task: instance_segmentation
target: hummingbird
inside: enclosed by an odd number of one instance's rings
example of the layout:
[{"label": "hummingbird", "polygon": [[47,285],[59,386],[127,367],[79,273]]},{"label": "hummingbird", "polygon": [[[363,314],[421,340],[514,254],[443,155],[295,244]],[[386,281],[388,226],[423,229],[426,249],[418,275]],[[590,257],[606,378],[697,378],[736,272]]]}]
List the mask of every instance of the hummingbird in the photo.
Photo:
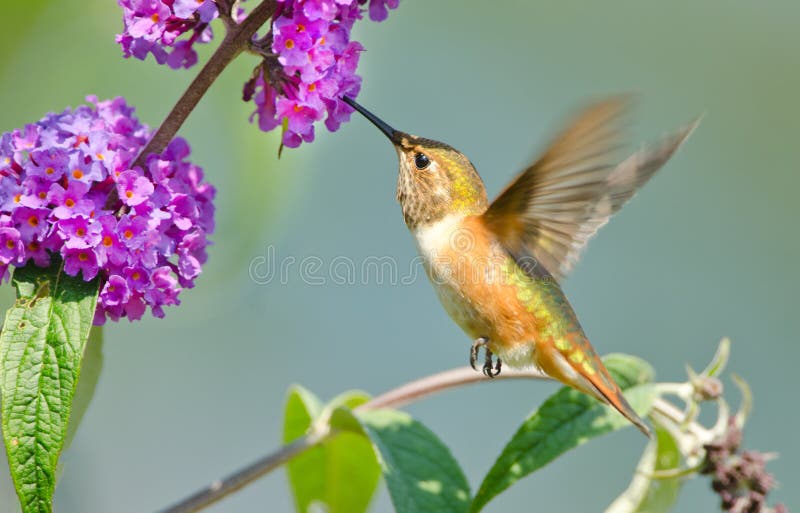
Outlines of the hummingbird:
[{"label": "hummingbird", "polygon": [[482,179],[469,159],[450,145],[396,130],[347,96],[343,99],[389,138],[399,158],[397,196],[406,225],[414,236],[426,273],[447,313],[472,340],[470,363],[474,370],[480,349],[484,350],[483,374],[491,378],[500,373],[503,363],[513,368],[536,368],[557,380],[612,406],[649,437],[650,429],[634,411],[590,343],[560,284],[575,264],[588,240],[664,165],[695,128],[698,120],[619,161],[616,154],[620,146],[621,118],[629,102],[626,97],[613,97],[593,103],[582,109],[534,161],[490,204]]}]

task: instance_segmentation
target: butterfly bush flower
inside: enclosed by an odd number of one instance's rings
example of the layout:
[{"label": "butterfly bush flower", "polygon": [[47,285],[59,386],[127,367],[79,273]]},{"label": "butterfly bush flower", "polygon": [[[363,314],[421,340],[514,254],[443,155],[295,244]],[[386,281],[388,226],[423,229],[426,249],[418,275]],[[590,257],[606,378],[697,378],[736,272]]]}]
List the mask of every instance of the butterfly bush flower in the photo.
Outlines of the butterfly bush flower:
[{"label": "butterfly bush flower", "polygon": [[[388,10],[397,8],[400,0],[275,0],[276,6],[269,29],[263,37],[254,36],[250,44],[251,52],[261,55],[262,59],[244,88],[244,101],[254,100],[256,109],[251,117],[264,132],[282,127],[282,145],[295,147],[315,139],[315,123],[322,121],[330,131],[335,131],[351,116],[352,108],[341,100],[342,96],[356,97],[362,81],[356,70],[363,46],[349,37],[354,23],[363,18],[365,11],[373,21],[383,21],[388,15]],[[117,0],[123,11],[124,31],[116,37],[126,57],[132,56],[143,60],[151,53],[159,64],[166,64],[173,68],[190,68],[199,60],[193,44],[209,42],[213,36],[210,23],[221,15],[220,5],[224,6],[234,22],[243,21],[245,13],[233,0]]]},{"label": "butterfly bush flower", "polygon": [[[219,15],[217,7],[213,0],[118,0],[118,4],[123,8],[124,31],[117,36],[117,41],[122,47],[125,57],[133,57],[143,60],[151,53],[159,64],[165,63],[174,69],[188,68],[197,63],[198,57],[194,47],[194,43],[206,43],[212,40],[213,34],[209,23]],[[185,34],[189,34],[186,38],[178,39]]]},{"label": "butterfly bush flower", "polygon": [[64,272],[73,276],[80,274],[86,281],[101,276],[100,294],[95,317],[96,324],[125,317],[132,320],[140,319],[149,306],[156,317],[164,316],[163,306],[179,304],[178,296],[182,288],[191,288],[206,259],[207,235],[214,230],[214,188],[204,181],[201,169],[187,161],[190,151],[187,142],[177,137],[160,155],[149,155],[145,168],[133,167],[133,161],[149,138],[150,131],[133,116],[133,110],[122,98],[106,101],[88,97],[92,105],[45,116],[40,122],[0,135],[0,279],[7,279],[9,266],[21,267],[31,262],[40,267],[49,266],[55,254],[64,260]]},{"label": "butterfly bush flower", "polygon": [[[353,109],[341,100],[342,96],[357,97],[362,79],[356,73],[359,57],[364,48],[360,43],[351,40],[350,33],[354,23],[363,17],[364,6],[368,0],[279,0],[270,32],[259,42],[254,43],[254,47],[262,49],[264,60],[244,89],[244,100],[254,99],[256,110],[253,116],[262,130],[270,130],[278,126],[283,128],[282,144],[288,147],[297,147],[303,142],[313,142],[315,123],[324,119],[325,126],[331,131],[337,130],[341,123],[349,119]],[[389,8],[396,8],[400,0],[369,0],[368,11],[370,18],[376,21],[385,19]]]}]

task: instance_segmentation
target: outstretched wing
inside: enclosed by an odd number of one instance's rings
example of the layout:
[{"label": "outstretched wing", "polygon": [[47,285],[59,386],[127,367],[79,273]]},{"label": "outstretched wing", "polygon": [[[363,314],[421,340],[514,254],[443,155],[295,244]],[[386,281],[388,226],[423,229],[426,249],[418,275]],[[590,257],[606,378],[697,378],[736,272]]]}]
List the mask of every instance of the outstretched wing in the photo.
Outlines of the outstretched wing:
[{"label": "outstretched wing", "polygon": [[616,157],[620,144],[620,120],[627,104],[626,98],[614,98],[589,106],[560,134],[539,159],[521,173],[484,213],[484,221],[514,257],[531,256],[557,279],[563,278],[578,260],[580,252],[590,237],[635,194],[670,157],[697,125],[697,121],[654,144],[647,146],[620,163]]}]

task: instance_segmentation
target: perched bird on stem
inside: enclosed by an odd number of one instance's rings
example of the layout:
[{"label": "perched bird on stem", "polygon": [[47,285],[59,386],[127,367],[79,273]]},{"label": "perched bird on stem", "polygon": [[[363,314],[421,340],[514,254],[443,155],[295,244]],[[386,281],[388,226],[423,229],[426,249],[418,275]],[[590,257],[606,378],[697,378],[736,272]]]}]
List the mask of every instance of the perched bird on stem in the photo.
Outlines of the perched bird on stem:
[{"label": "perched bird on stem", "polygon": [[480,348],[484,349],[483,373],[492,378],[499,373],[503,363],[512,367],[535,367],[558,380],[611,405],[649,437],[650,430],[632,409],[589,341],[559,283],[576,262],[588,239],[644,185],[669,159],[697,125],[697,121],[620,161],[615,156],[620,144],[620,119],[627,102],[625,98],[613,98],[588,106],[559,134],[541,156],[520,174],[491,204],[488,200],[484,184],[468,158],[447,144],[397,131],[351,99],[343,99],[378,127],[391,140],[400,161],[397,195],[406,224],[415,237],[430,281],[448,314],[473,340],[469,360],[474,369]]}]

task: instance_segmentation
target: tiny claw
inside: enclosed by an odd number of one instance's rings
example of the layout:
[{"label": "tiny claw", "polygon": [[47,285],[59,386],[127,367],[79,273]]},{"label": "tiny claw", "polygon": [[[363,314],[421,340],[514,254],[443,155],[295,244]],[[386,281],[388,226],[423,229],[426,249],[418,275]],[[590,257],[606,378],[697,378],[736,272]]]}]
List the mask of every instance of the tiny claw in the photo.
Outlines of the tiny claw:
[{"label": "tiny claw", "polygon": [[472,345],[470,352],[470,357],[469,362],[472,369],[477,371],[476,363],[479,351],[481,347],[485,347],[488,342],[488,338],[482,337],[475,340]]},{"label": "tiny claw", "polygon": [[487,347],[485,350],[485,362],[483,368],[483,374],[490,378],[494,378],[495,376],[499,375],[501,366],[501,362],[498,358],[496,366],[494,365],[493,358],[493,354]]}]

